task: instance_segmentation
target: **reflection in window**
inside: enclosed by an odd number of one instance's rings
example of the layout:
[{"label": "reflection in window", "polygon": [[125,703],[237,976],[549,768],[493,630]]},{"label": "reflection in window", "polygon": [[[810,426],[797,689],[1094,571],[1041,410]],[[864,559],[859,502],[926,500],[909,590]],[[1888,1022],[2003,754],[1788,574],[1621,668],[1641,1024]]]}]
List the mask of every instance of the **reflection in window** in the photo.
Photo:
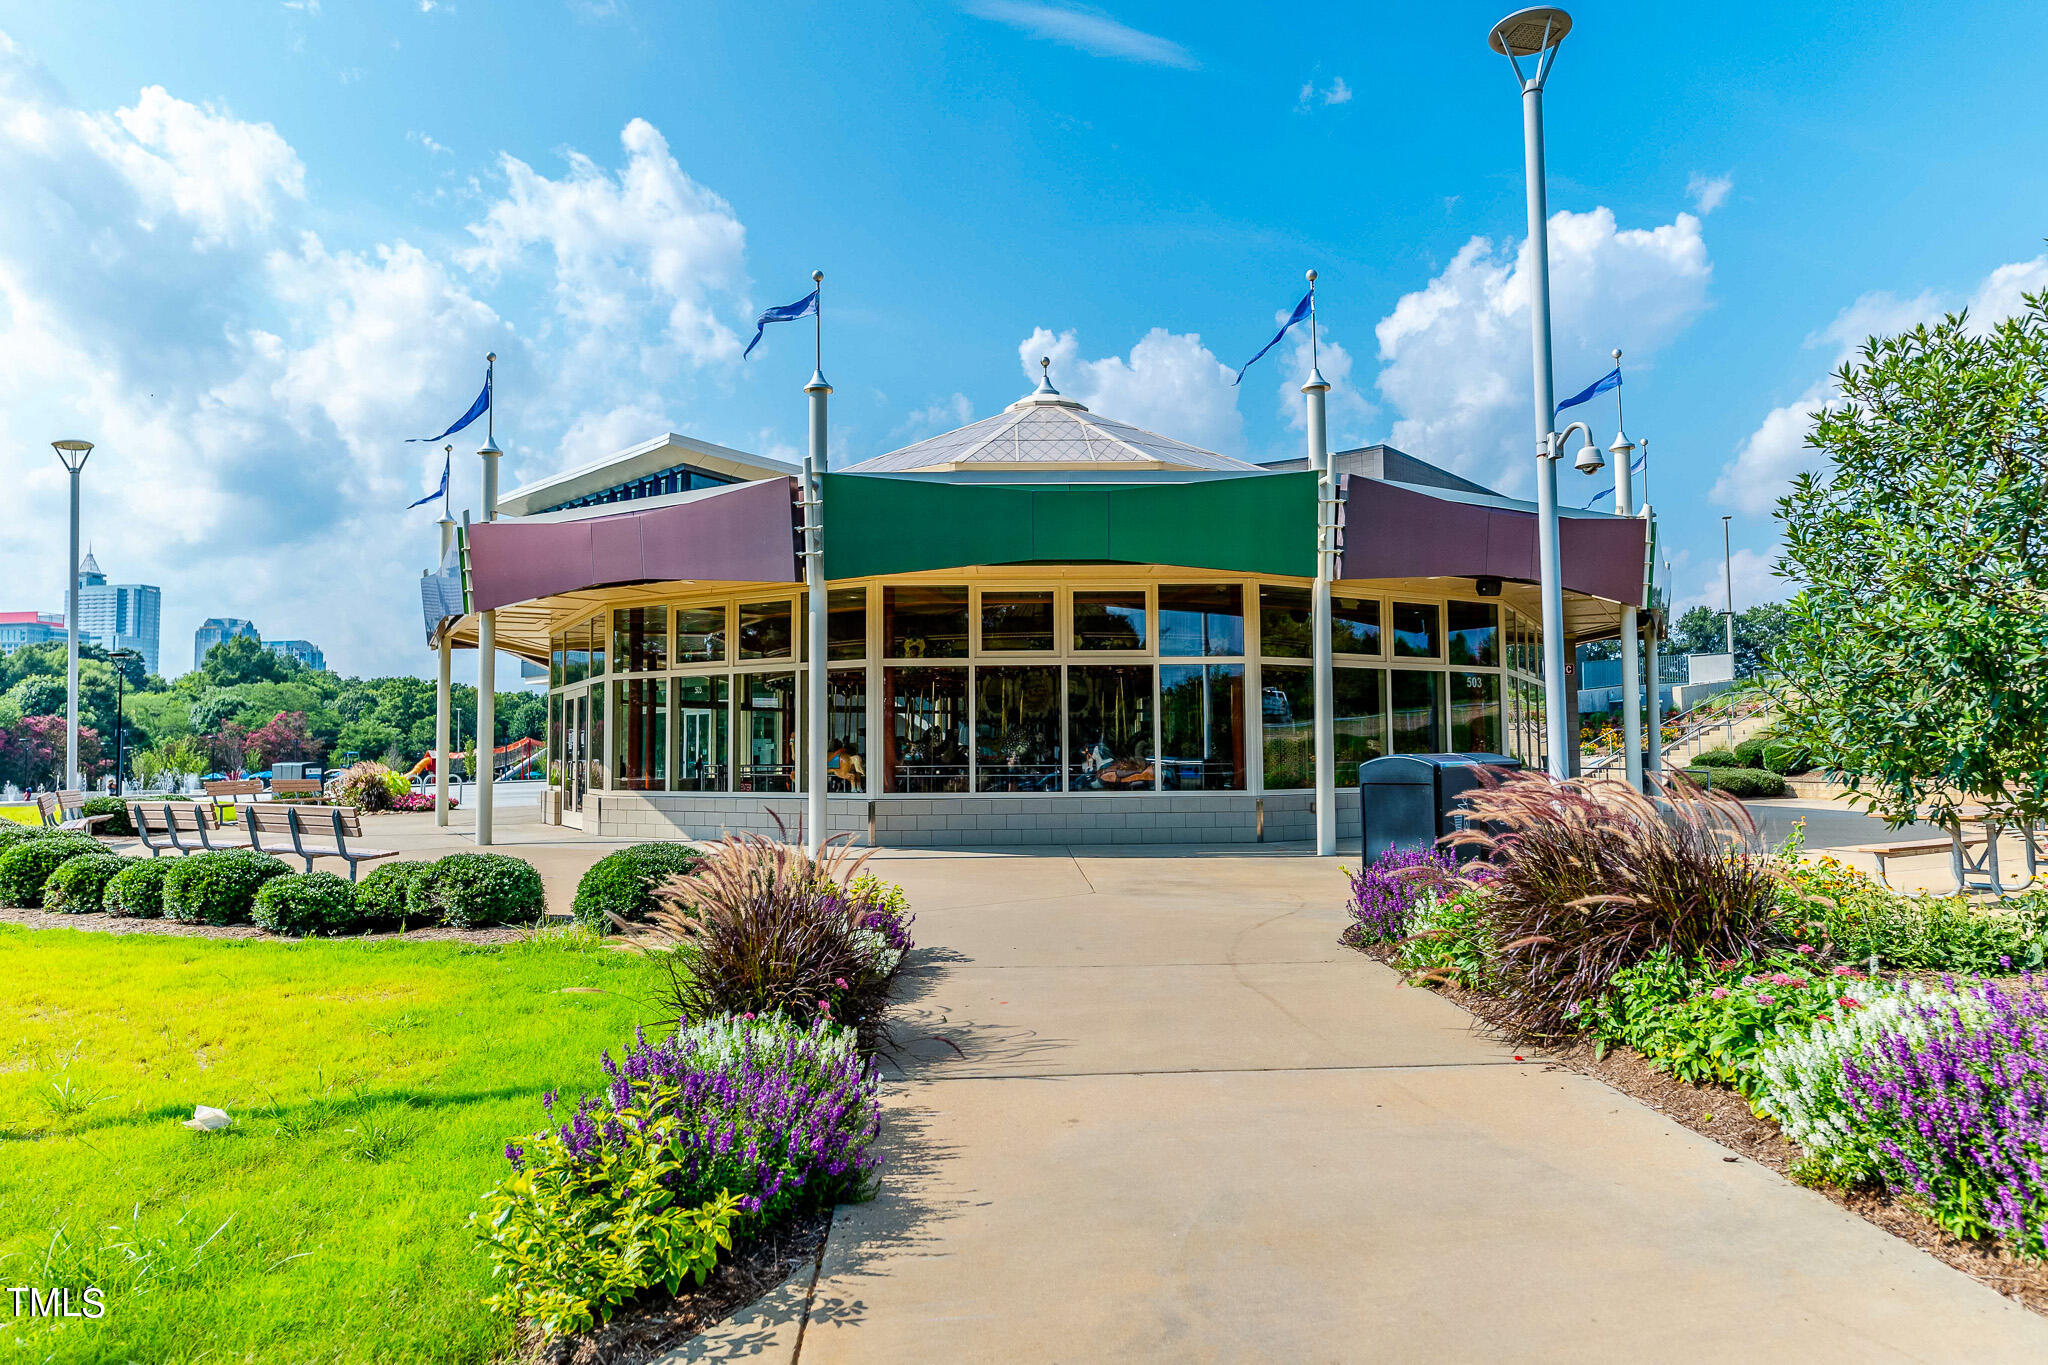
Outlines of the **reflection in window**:
[{"label": "reflection in window", "polygon": [[1312,596],[1309,588],[1281,585],[1263,585],[1259,588],[1261,653],[1268,656],[1310,658],[1313,652],[1312,613]]},{"label": "reflection in window", "polygon": [[740,792],[790,792],[795,790],[800,739],[796,716],[797,677],[791,673],[737,675],[734,680],[737,709],[736,726],[741,753],[736,788]]},{"label": "reflection in window", "polygon": [[1357,765],[1386,754],[1386,716],[1382,690],[1384,669],[1339,667],[1334,670],[1334,729],[1335,783],[1341,788],[1357,782]]},{"label": "reflection in window", "polygon": [[738,640],[740,660],[768,659],[788,659],[791,654],[792,634],[791,603],[787,600],[757,603],[744,603],[739,606]]},{"label": "reflection in window", "polygon": [[613,655],[616,672],[658,672],[667,666],[667,624],[668,610],[664,605],[616,609],[613,614]]},{"label": "reflection in window", "polygon": [[1052,591],[998,591],[984,590],[981,595],[981,648],[985,651],[1030,651],[1047,652],[1055,649],[1054,600]]},{"label": "reflection in window", "polygon": [[1493,604],[1452,601],[1446,607],[1449,662],[1455,665],[1494,667],[1501,661],[1496,609]]},{"label": "reflection in window", "polygon": [[883,591],[883,632],[886,657],[903,658],[965,658],[968,653],[968,589],[964,587],[885,587]]},{"label": "reflection in window", "polygon": [[566,680],[566,647],[564,634],[556,633],[551,640],[550,687],[560,687]]},{"label": "reflection in window", "polygon": [[1152,715],[1153,668],[1148,665],[1071,666],[1068,671],[1068,786],[1070,790],[1151,790],[1154,786]]},{"label": "reflection in window", "polygon": [[559,696],[551,696],[549,700],[547,745],[547,780],[551,785],[560,786],[562,782],[561,762],[563,742],[563,699]]},{"label": "reflection in window", "polygon": [[1457,752],[1503,753],[1500,679],[1498,674],[1453,671],[1448,676],[1451,749]]},{"label": "reflection in window", "polygon": [[1160,653],[1172,656],[1235,656],[1243,654],[1243,598],[1241,585],[1234,584],[1166,585],[1158,589]]},{"label": "reflection in window", "polygon": [[1439,608],[1434,604],[1397,603],[1392,606],[1394,653],[1397,657],[1439,658],[1442,653]]},{"label": "reflection in window", "polygon": [[1337,653],[1377,655],[1382,652],[1380,621],[1380,602],[1376,599],[1362,599],[1337,596],[1332,598],[1332,650]]},{"label": "reflection in window", "polygon": [[1261,704],[1265,787],[1272,790],[1297,789],[1313,786],[1314,741],[1313,728],[1313,670],[1307,666],[1283,666],[1267,665],[1263,667]]},{"label": "reflection in window", "polygon": [[589,622],[579,622],[565,633],[565,683],[574,684],[586,680],[590,673],[589,640]]},{"label": "reflection in window", "polygon": [[661,791],[666,789],[668,721],[667,686],[662,680],[637,679],[615,682],[612,686],[614,702],[616,790],[626,791]]},{"label": "reflection in window", "polygon": [[676,640],[676,654],[679,662],[723,662],[726,658],[726,609],[721,605],[695,608],[677,608],[675,612]]},{"label": "reflection in window", "polygon": [[1244,666],[1234,664],[1166,665],[1161,667],[1161,785],[1168,790],[1244,790],[1247,778],[1244,727]]},{"label": "reflection in window", "polygon": [[601,615],[586,623],[586,631],[589,642],[589,674],[593,679],[606,672],[606,618]]},{"label": "reflection in window", "polygon": [[1140,590],[1101,592],[1075,592],[1073,596],[1074,648],[1078,651],[1118,650],[1143,650],[1147,642],[1145,593]]},{"label": "reflection in window", "polygon": [[675,790],[714,792],[730,790],[727,778],[729,722],[729,679],[724,676],[674,678],[674,695],[676,771]]},{"label": "reflection in window", "polygon": [[883,670],[884,706],[888,729],[884,736],[883,791],[900,793],[939,793],[967,791],[969,764],[968,676],[966,667],[888,667]]},{"label": "reflection in window", "polygon": [[1042,666],[981,667],[977,670],[975,726],[978,791],[988,792],[1028,792],[1060,790],[1060,669],[1055,665]]},{"label": "reflection in window", "polygon": [[827,701],[828,727],[827,792],[858,793],[866,791],[867,738],[866,733],[866,673],[864,669],[842,669],[828,672]]},{"label": "reflection in window", "polygon": [[827,599],[828,613],[827,656],[829,661],[860,660],[866,658],[866,616],[867,590],[863,588],[829,590]]},{"label": "reflection in window", "polygon": [[1392,751],[1396,753],[1428,753],[1441,751],[1442,709],[1442,673],[1394,669],[1391,674]]},{"label": "reflection in window", "polygon": [[600,790],[606,786],[605,691],[601,686],[591,688],[588,693],[588,737],[585,760],[588,787]]}]

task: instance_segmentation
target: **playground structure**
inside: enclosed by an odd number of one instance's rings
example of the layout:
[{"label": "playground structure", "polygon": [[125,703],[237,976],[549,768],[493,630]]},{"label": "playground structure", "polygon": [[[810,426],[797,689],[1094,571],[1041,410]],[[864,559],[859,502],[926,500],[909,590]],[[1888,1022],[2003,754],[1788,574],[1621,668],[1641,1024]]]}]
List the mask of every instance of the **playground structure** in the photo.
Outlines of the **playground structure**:
[{"label": "playground structure", "polygon": [[[533,738],[523,738],[493,749],[494,781],[537,779],[543,776],[544,742]],[[435,755],[430,751],[405,774],[410,781],[432,776],[435,770]]]}]

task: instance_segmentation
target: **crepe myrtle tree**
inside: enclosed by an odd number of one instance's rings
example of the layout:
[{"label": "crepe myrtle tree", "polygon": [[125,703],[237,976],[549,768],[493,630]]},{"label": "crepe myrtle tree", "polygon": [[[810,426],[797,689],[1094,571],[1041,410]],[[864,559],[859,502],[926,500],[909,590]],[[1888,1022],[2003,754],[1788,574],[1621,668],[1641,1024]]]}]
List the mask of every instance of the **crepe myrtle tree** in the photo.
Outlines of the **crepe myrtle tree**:
[{"label": "crepe myrtle tree", "polygon": [[1871,339],[1837,375],[1840,399],[1815,415],[1809,445],[1826,455],[1826,467],[1800,475],[1776,509],[1785,531],[1779,574],[1802,584],[1775,656],[1781,735],[1808,746],[1872,811],[1895,826],[1920,817],[1955,827],[1961,805],[1981,803],[1994,818],[2039,820],[2048,814],[2048,432],[2048,293],[2028,295],[2022,314],[1983,328],[1959,313],[1897,336]]}]

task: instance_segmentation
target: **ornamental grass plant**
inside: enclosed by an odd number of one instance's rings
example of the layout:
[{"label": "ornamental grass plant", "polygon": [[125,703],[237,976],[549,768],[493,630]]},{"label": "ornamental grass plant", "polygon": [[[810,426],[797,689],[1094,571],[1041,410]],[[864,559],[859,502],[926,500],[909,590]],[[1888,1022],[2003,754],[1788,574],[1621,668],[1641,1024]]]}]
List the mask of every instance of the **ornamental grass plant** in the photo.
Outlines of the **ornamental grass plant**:
[{"label": "ornamental grass plant", "polygon": [[1465,796],[1475,823],[1446,841],[1476,848],[1486,859],[1484,914],[1497,952],[1489,964],[1492,988],[1506,1008],[1507,1023],[1535,1037],[1569,1032],[1573,1013],[1603,995],[1615,974],[1664,948],[1682,958],[1738,959],[1761,951],[1772,929],[1776,883],[1752,818],[1733,798],[1707,793],[1677,774],[1657,782],[1654,799],[1613,780],[1560,781],[1538,773],[1482,774],[1483,785]]},{"label": "ornamental grass plant", "polygon": [[820,1018],[873,1031],[910,944],[908,916],[892,904],[881,882],[856,876],[869,854],[856,855],[835,840],[818,860],[796,846],[752,834],[724,838],[690,873],[670,877],[659,894],[662,904],[642,926],[614,917],[614,925],[676,950],[663,956],[670,982],[662,1000],[679,1021],[698,1022],[724,1015],[784,1014],[805,1026]]}]

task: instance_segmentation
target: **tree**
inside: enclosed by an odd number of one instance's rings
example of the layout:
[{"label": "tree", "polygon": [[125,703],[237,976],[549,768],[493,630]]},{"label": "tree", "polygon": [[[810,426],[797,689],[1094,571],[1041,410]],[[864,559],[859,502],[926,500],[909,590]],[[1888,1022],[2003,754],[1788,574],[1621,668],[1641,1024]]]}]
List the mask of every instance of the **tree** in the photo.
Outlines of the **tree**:
[{"label": "tree", "polygon": [[[65,718],[60,715],[33,715],[22,718],[15,726],[0,734],[0,780],[27,790],[46,784],[54,786],[63,783],[67,743]],[[81,724],[78,737],[78,756],[81,773],[88,780],[108,765],[101,758],[98,732]]]},{"label": "tree", "polygon": [[1828,468],[1800,475],[1777,509],[1786,534],[1779,574],[1806,584],[1790,607],[1774,691],[1784,714],[1780,724],[1847,782],[1869,808],[1896,826],[1919,816],[1954,825],[1963,802],[1981,802],[1993,817],[2039,819],[2048,814],[2048,429],[2048,294],[2026,296],[2025,312],[1985,330],[1960,315],[1890,338],[1874,338],[1836,375],[1842,402],[1816,414],[1809,444],[1827,455]]},{"label": "tree", "polygon": [[292,657],[275,653],[248,636],[236,636],[209,648],[198,671],[215,687],[231,687],[246,683],[284,681],[306,671],[305,665]]},{"label": "tree", "polygon": [[314,743],[303,712],[279,712],[271,721],[247,734],[244,742],[260,768],[269,769],[279,762],[308,761],[312,755]]}]

